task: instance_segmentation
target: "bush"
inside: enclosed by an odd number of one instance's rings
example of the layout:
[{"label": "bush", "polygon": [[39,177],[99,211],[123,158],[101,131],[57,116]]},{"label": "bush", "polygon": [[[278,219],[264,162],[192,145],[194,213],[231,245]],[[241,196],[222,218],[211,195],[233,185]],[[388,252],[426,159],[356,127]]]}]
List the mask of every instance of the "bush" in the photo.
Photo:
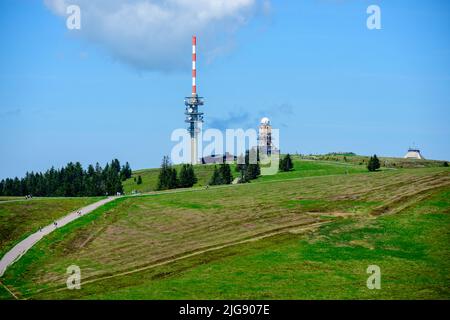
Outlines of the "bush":
[{"label": "bush", "polygon": [[283,172],[287,172],[292,170],[294,166],[293,167],[293,163],[290,154],[287,154],[284,158],[280,160],[279,165],[279,170]]},{"label": "bush", "polygon": [[376,155],[375,155],[369,159],[367,167],[370,172],[373,172],[379,169],[380,167],[380,162]]}]

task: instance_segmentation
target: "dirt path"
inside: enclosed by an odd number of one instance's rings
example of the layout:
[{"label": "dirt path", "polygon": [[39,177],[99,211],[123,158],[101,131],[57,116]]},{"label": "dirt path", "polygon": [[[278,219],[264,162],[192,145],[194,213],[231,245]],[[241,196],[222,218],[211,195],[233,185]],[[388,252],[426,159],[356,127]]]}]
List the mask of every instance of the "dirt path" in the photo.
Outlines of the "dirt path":
[{"label": "dirt path", "polygon": [[109,197],[89,205],[80,209],[81,215],[76,211],[69,214],[60,219],[55,221],[57,225],[51,224],[32,234],[20,242],[4,255],[0,261],[0,277],[2,276],[8,267],[18,260],[35,244],[45,236],[51,233],[57,228],[61,227],[77,219],[82,216],[91,212],[101,206],[118,198],[119,197]]}]

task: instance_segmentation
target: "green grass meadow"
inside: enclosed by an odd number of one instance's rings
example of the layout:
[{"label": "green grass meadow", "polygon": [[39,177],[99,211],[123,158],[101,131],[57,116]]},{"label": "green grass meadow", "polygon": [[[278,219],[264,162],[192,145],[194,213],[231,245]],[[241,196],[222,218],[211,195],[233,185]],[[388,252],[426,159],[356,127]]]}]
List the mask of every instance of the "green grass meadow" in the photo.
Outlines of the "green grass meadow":
[{"label": "green grass meadow", "polygon": [[[132,177],[123,182],[124,190],[124,194],[129,194],[133,191],[141,192],[142,193],[156,191],[159,172],[159,169],[144,169],[142,170],[138,170],[133,172]],[[198,181],[195,186],[198,187],[204,186],[208,184],[214,170],[214,165],[210,164],[211,165],[198,165],[194,166],[194,170],[197,177]],[[140,175],[142,179],[142,184],[138,185],[135,180]],[[239,176],[235,170],[235,166],[233,163],[232,168],[232,172],[235,177]],[[175,168],[179,171],[182,166],[176,165]]]},{"label": "green grass meadow", "polygon": [[[294,170],[290,172],[279,172],[275,175],[261,176],[253,182],[280,180],[314,176],[347,174],[367,172],[366,166],[353,163],[348,163],[332,161],[328,161],[300,160],[299,157],[293,156],[294,164]],[[134,171],[131,178],[123,182],[125,194],[129,194],[134,190],[140,192],[149,192],[156,191],[159,169],[146,169]],[[198,179],[196,186],[199,187],[207,185],[214,171],[214,165],[211,164],[207,165],[198,165],[194,166],[194,170]],[[241,175],[235,170],[236,165],[231,163],[232,173],[235,178]],[[138,185],[135,180],[140,175],[142,179],[142,184]],[[179,171],[181,166],[175,166]]]},{"label": "green grass meadow", "polygon": [[[441,166],[412,168],[385,168],[378,172],[368,172],[365,166],[356,162],[301,159],[294,157],[295,171],[260,177],[251,183],[203,188],[212,173],[213,166],[195,166],[199,181],[195,188],[119,198],[63,227],[59,228],[39,242],[18,261],[10,267],[0,281],[21,299],[450,299],[450,170]],[[63,211],[95,200],[90,198],[79,198],[80,203],[55,199],[0,203],[0,224],[9,227],[1,235],[7,245]],[[82,269],[82,290],[69,290],[65,287],[67,267],[74,264]],[[381,269],[381,290],[369,290],[366,285],[368,265],[378,265]],[[143,177],[142,192],[152,191],[157,179],[157,170],[150,169],[132,173]],[[11,299],[9,292],[0,286],[0,299]],[[135,187],[133,178],[125,182],[128,193]],[[64,207],[57,207],[58,202],[64,203]],[[14,236],[5,237],[14,231]]]},{"label": "green grass meadow", "polygon": [[[115,290],[110,284],[103,294],[100,288],[106,281],[86,286],[87,298],[92,299],[301,299],[450,299],[450,251],[448,247],[450,240],[450,188],[435,194],[430,198],[396,215],[382,217],[376,220],[363,222],[352,219],[334,222],[309,235],[297,235],[287,234],[224,250],[186,261],[176,263],[170,267],[125,277],[117,282],[117,286],[126,283],[126,287]],[[376,264],[381,268],[382,283],[380,290],[369,290],[365,284],[369,276],[366,272],[367,266]],[[56,294],[47,297],[56,298]]]},{"label": "green grass meadow", "polygon": [[50,224],[55,220],[64,216],[78,209],[101,199],[102,198],[36,198],[28,200],[0,203],[0,256],[7,252],[10,248],[22,239],[40,228]]}]

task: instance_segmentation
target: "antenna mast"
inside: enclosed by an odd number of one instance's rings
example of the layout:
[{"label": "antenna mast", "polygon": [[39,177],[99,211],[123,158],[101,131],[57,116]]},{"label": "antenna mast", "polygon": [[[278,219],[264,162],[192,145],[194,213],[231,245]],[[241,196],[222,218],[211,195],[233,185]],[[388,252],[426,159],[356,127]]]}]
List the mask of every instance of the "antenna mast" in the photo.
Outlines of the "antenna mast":
[{"label": "antenna mast", "polygon": [[185,112],[186,118],[185,122],[189,124],[187,129],[190,134],[191,140],[191,164],[194,165],[198,163],[198,135],[201,129],[201,123],[203,123],[203,113],[198,111],[198,107],[204,104],[203,97],[199,97],[197,94],[196,81],[196,36],[192,36],[192,95],[185,98],[185,104],[186,108]]}]

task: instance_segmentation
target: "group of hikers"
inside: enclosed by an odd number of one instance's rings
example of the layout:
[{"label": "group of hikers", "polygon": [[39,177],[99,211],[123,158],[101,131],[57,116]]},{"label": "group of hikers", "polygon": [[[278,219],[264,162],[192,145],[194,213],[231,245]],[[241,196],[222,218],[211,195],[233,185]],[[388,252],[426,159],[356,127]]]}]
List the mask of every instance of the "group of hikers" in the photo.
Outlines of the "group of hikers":
[{"label": "group of hikers", "polygon": [[[80,216],[82,215],[82,210],[79,210],[75,212],[79,215],[77,216]],[[54,227],[57,228],[58,226],[58,224],[56,220],[53,222]],[[39,231],[42,232],[43,228],[42,230],[42,227],[39,227]]]}]

